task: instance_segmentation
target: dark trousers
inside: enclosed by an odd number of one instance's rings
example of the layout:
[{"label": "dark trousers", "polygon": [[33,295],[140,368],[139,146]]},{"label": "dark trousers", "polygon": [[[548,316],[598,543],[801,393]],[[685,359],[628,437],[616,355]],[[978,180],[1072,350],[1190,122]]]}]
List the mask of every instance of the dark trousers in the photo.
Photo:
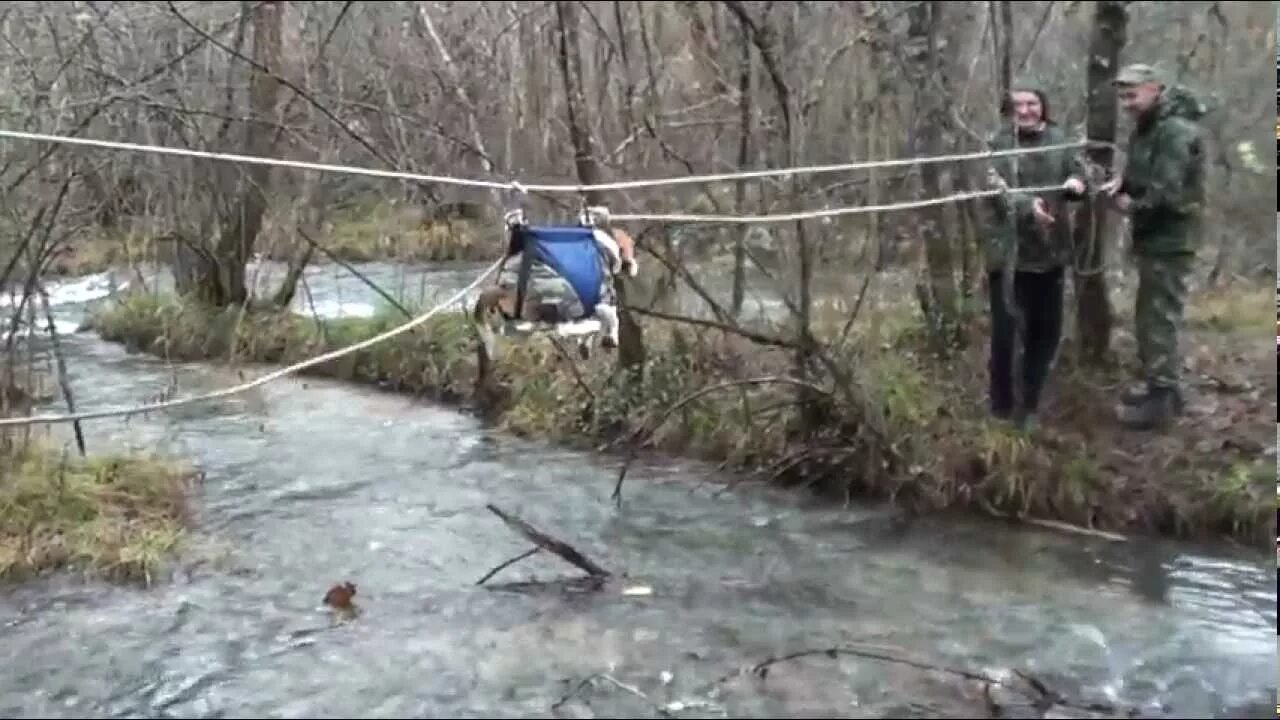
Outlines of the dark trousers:
[{"label": "dark trousers", "polygon": [[[1060,268],[1047,272],[1015,272],[1014,295],[1024,321],[1023,352],[1021,372],[1022,388],[1022,407],[1028,413],[1036,410],[1059,344],[1063,324],[1064,270]],[[1013,377],[1014,367],[1016,328],[1014,317],[1005,310],[1003,272],[997,271],[988,274],[992,321],[989,362],[991,411],[1004,418],[1012,414],[1015,402]]]}]

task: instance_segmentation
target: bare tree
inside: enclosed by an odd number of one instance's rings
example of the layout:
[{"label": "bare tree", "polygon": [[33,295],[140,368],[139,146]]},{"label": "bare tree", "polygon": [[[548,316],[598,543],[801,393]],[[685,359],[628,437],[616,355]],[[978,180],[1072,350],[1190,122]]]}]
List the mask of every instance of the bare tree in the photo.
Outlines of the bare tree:
[{"label": "bare tree", "polygon": [[[585,185],[599,184],[600,178],[592,133],[590,129],[592,125],[584,93],[577,3],[573,1],[556,0],[559,42],[558,53],[566,100],[566,110],[571,142],[575,155],[575,165],[579,181]],[[645,350],[640,327],[628,309],[625,281],[616,277],[615,284],[619,306],[619,361],[625,369],[643,367]],[[584,201],[593,205],[603,204],[603,199],[598,192],[588,190]]]},{"label": "bare tree", "polygon": [[[946,153],[950,118],[950,91],[941,28],[946,21],[944,7],[952,8],[954,4],[930,1],[914,3],[908,11],[910,22],[908,34],[918,70],[915,76],[919,109],[915,135],[918,139],[911,154],[939,155]],[[925,211],[921,231],[927,265],[927,283],[917,283],[917,292],[923,311],[931,326],[939,348],[948,347],[958,337],[959,295],[954,270],[953,247],[942,209],[936,206]],[[925,197],[942,196],[939,166],[931,163],[921,166],[921,186]]]},{"label": "bare tree", "polygon": [[[1111,229],[1107,213],[1102,204],[1088,199],[1082,208],[1075,228],[1077,253],[1075,279],[1080,350],[1084,362],[1099,364],[1106,361],[1109,350],[1112,325],[1112,315],[1104,270]],[[1125,2],[1100,1],[1096,4],[1089,52],[1088,73],[1087,132],[1091,139],[1113,143],[1116,138],[1117,116],[1116,96],[1110,85],[1126,39],[1127,13]],[[1095,146],[1088,149],[1089,160],[1101,168],[1111,168],[1114,157],[1110,147]]]}]

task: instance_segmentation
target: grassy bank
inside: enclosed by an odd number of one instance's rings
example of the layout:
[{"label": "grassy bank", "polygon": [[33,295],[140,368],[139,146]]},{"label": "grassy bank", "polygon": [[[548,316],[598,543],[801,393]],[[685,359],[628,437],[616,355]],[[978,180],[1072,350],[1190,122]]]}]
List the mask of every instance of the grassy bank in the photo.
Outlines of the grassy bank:
[{"label": "grassy bank", "polygon": [[[419,207],[399,207],[383,203],[367,203],[333,211],[314,239],[342,261],[356,263],[377,261],[416,263],[489,260],[501,250],[501,234],[495,235],[494,225],[477,218],[448,216],[434,217]],[[143,230],[90,228],[78,233],[49,261],[48,272],[53,277],[75,277],[143,263],[167,262],[172,253],[171,243],[158,241]],[[256,250],[269,260],[288,262],[305,243],[292,228],[269,216],[256,243]],[[310,261],[317,265],[331,262],[331,257],[316,251]]]},{"label": "grassy bank", "polygon": [[82,231],[73,236],[49,261],[47,272],[51,277],[72,278],[106,271],[115,268],[127,268],[138,264],[154,261],[157,245],[152,238],[145,234],[119,231],[96,230]]},{"label": "grassy bank", "polygon": [[[800,438],[794,388],[779,385],[725,386],[667,412],[676,402],[712,385],[790,372],[791,357],[785,350],[760,348],[732,334],[646,322],[649,363],[644,384],[628,386],[609,366],[612,358],[598,352],[590,361],[569,360],[546,341],[507,346],[496,367],[497,390],[475,397],[475,341],[460,315],[446,316],[381,345],[312,369],[312,373],[470,405],[510,431],[592,448],[621,447],[637,434],[648,438],[647,448],[758,472],[779,482],[808,486],[841,497],[888,498],[916,512],[956,509],[1063,522],[1094,529],[1190,536],[1227,536],[1259,546],[1270,536],[1274,506],[1274,459],[1262,453],[1273,441],[1269,416],[1275,412],[1274,376],[1256,349],[1260,311],[1244,312],[1270,298],[1260,293],[1208,300],[1190,313],[1189,361],[1194,394],[1190,413],[1164,435],[1127,431],[1115,422],[1113,406],[1133,368],[1086,373],[1061,363],[1042,412],[1041,429],[1029,436],[989,423],[985,416],[985,329],[975,322],[969,351],[942,363],[922,351],[918,322],[891,316],[862,328],[837,361],[858,382],[857,400],[838,396],[823,404],[826,430]],[[287,364],[370,336],[401,322],[396,314],[326,323],[269,310],[239,315],[137,294],[101,310],[93,322],[101,337],[176,359],[227,358]],[[1119,358],[1132,358],[1131,340],[1121,331],[1116,342]]]},{"label": "grassy bank", "polygon": [[72,451],[65,454],[42,445],[0,448],[0,579],[22,579],[50,570],[72,569],[93,576],[128,582],[149,583],[183,537],[187,520],[185,491],[192,473],[166,460],[119,455],[81,458]]},{"label": "grassy bank", "polygon": [[[346,262],[390,261],[413,263],[490,260],[502,249],[502,236],[492,223],[486,225],[482,219],[465,217],[434,217],[421,207],[401,207],[383,203],[365,203],[334,212],[325,224],[323,234],[315,239],[336,256]],[[291,251],[289,242],[273,242],[269,229],[267,235],[258,245],[272,259],[287,260]],[[314,257],[317,262],[328,261],[322,253],[316,252]]]}]

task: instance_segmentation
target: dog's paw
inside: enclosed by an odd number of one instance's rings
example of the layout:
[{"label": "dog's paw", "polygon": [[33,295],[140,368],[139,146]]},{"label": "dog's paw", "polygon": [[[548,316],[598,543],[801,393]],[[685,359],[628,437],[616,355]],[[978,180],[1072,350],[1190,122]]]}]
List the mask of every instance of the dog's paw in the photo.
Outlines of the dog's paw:
[{"label": "dog's paw", "polygon": [[638,274],[638,262],[632,258],[622,263],[622,269],[628,277],[635,278]]},{"label": "dog's paw", "polygon": [[618,348],[618,343],[617,339],[606,335],[601,340],[601,346],[607,350],[612,350]]}]

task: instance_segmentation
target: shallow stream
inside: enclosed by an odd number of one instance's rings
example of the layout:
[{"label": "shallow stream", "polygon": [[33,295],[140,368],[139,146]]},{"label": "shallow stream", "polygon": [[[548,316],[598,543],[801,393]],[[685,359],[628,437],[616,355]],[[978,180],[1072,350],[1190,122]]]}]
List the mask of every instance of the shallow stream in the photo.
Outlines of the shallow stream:
[{"label": "shallow stream", "polygon": [[[609,501],[618,460],[507,437],[452,409],[338,382],[294,377],[227,400],[147,417],[86,422],[89,450],[154,449],[189,458],[206,473],[193,498],[198,531],[175,575],[144,591],[53,579],[0,591],[0,712],[10,717],[334,717],[653,716],[658,705],[677,717],[953,717],[986,711],[979,686],[951,676],[871,659],[819,655],[772,665],[767,676],[714,681],[742,666],[797,651],[844,646],[1002,677],[1020,668],[1076,701],[1140,708],[1145,716],[1271,717],[1277,674],[1274,572],[1268,554],[1148,540],[1123,543],[948,517],[901,524],[886,507],[824,507],[791,493],[746,486],[716,496],[708,467],[674,461],[632,469],[621,511]],[[499,591],[474,585],[488,570],[530,547],[486,509],[487,502],[513,513],[627,577],[597,593]],[[136,404],[164,389],[171,376],[164,363],[82,334],[65,339],[80,408]],[[339,292],[329,268],[308,278],[318,308],[373,304],[356,280],[344,279]],[[180,396],[234,384],[235,373],[203,362],[178,366]],[[489,583],[577,576],[578,570],[541,554],[504,570]],[[86,302],[106,290],[81,279],[52,288],[61,322],[74,327]],[[345,579],[357,584],[358,616],[341,618],[320,604],[326,588]],[[427,282],[445,291],[466,284],[469,272],[428,273]],[[582,680],[600,672],[640,693],[602,679],[553,710]],[[1004,705],[1019,696],[996,693]]]}]

